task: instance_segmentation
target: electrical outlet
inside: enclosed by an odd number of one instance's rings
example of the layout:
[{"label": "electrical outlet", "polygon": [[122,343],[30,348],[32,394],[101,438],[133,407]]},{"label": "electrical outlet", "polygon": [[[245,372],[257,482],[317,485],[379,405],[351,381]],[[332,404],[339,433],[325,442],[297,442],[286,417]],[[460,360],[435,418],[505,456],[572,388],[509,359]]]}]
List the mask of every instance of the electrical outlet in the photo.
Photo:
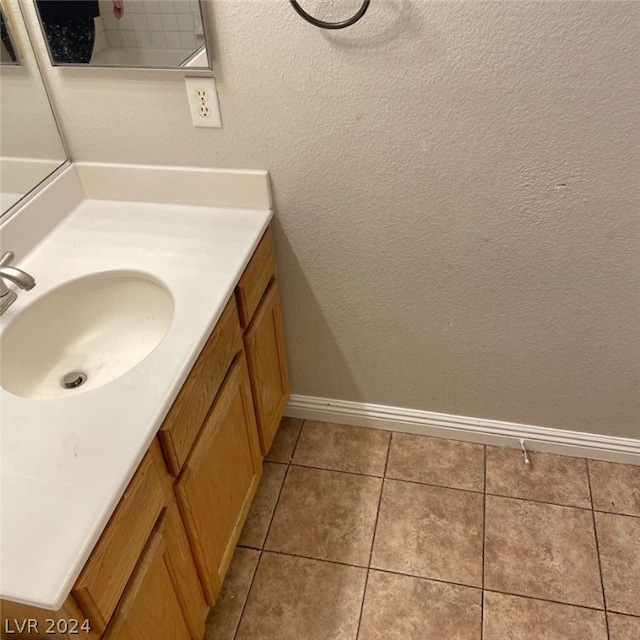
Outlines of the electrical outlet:
[{"label": "electrical outlet", "polygon": [[185,81],[192,122],[195,127],[222,128],[221,116],[215,81],[212,77],[186,77]]}]

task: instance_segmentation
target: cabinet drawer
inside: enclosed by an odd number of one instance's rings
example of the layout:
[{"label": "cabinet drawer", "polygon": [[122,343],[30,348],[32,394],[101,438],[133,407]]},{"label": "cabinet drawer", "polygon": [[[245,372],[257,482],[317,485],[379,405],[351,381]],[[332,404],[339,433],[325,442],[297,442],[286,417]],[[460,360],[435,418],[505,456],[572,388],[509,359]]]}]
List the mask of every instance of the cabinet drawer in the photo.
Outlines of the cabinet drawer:
[{"label": "cabinet drawer", "polygon": [[265,232],[242,276],[236,289],[236,294],[241,324],[244,329],[248,326],[271,279],[275,277],[275,264],[271,231],[269,227]]},{"label": "cabinet drawer", "polygon": [[169,471],[174,476],[178,475],[188,456],[216,395],[235,356],[242,349],[242,333],[239,322],[237,308],[232,295],[220,318],[203,349],[163,423],[158,434]]},{"label": "cabinet drawer", "polygon": [[122,594],[148,538],[164,505],[165,499],[162,477],[163,469],[158,469],[151,449],[144,458],[71,592],[84,614],[91,620],[92,628],[99,632],[104,630]]}]

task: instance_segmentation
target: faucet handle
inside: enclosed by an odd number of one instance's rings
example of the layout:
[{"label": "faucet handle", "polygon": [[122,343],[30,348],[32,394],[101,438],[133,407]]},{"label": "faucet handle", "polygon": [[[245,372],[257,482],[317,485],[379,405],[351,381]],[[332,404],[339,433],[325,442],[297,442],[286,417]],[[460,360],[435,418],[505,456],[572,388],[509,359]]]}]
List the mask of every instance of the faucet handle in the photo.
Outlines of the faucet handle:
[{"label": "faucet handle", "polygon": [[0,267],[10,265],[13,261],[15,257],[15,256],[14,252],[8,251],[4,253],[0,259]]}]

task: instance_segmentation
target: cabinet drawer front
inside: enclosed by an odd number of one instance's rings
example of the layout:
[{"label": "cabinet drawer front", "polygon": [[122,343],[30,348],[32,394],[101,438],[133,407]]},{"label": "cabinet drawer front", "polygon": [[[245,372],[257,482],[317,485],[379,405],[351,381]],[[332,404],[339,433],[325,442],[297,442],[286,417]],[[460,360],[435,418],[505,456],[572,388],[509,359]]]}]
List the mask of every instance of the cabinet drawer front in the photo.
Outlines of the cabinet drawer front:
[{"label": "cabinet drawer front", "polygon": [[228,566],[262,471],[262,465],[245,358],[242,353],[234,364],[215,403],[176,487],[179,502],[209,604],[213,605]]},{"label": "cabinet drawer front", "polygon": [[285,342],[278,286],[277,281],[273,279],[245,335],[245,344],[249,368],[257,421],[263,455],[268,452],[274,438],[289,397],[289,384]]},{"label": "cabinet drawer front", "polygon": [[165,513],[158,528],[152,535],[119,606],[105,635],[105,640],[140,640],[149,638],[155,640],[192,640],[181,609],[171,575],[171,563],[167,550],[166,541],[163,531],[163,525],[167,522]]},{"label": "cabinet drawer front", "polygon": [[76,583],[73,589],[72,594],[87,617],[91,619],[92,627],[100,631],[104,630],[122,594],[148,538],[164,505],[165,497],[161,473],[154,461],[153,454],[151,450],[144,458]]},{"label": "cabinet drawer front", "polygon": [[242,336],[235,299],[232,295],[217,324],[203,349],[163,423],[158,434],[169,470],[172,475],[177,476],[182,468],[197,437],[206,416],[233,360],[242,347]]},{"label": "cabinet drawer front", "polygon": [[265,232],[242,276],[236,289],[240,318],[243,329],[248,326],[271,279],[275,277],[275,264],[271,231],[269,227]]}]

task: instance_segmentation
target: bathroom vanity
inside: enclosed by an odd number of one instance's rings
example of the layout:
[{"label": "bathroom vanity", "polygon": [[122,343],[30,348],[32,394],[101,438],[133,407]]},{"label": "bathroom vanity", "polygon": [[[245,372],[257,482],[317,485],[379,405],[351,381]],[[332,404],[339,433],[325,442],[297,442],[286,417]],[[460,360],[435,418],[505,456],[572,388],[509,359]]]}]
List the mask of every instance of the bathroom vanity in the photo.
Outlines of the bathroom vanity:
[{"label": "bathroom vanity", "polygon": [[[37,287],[20,298],[2,319],[1,341],[32,311],[52,300],[64,300],[64,289],[102,278],[148,278],[167,291],[173,305],[165,333],[147,356],[124,372],[96,386],[51,392],[41,385],[17,387],[12,394],[3,389],[3,517],[2,638],[47,638],[201,640],[209,608],[215,603],[262,472],[262,461],[275,436],[289,393],[284,337],[273,249],[268,178],[265,172],[230,172],[163,168],[74,165],[52,186],[54,198],[68,198],[72,190],[83,191],[71,213],[59,221],[32,251],[16,264],[36,277]],[[14,219],[3,228],[3,250],[12,242],[18,247],[26,220]],[[122,296],[102,310],[108,334],[111,309],[128,303]],[[59,337],[62,352],[71,338]],[[89,363],[87,385],[95,373]],[[44,196],[29,205],[44,206]],[[224,206],[203,206],[213,200]]]}]

